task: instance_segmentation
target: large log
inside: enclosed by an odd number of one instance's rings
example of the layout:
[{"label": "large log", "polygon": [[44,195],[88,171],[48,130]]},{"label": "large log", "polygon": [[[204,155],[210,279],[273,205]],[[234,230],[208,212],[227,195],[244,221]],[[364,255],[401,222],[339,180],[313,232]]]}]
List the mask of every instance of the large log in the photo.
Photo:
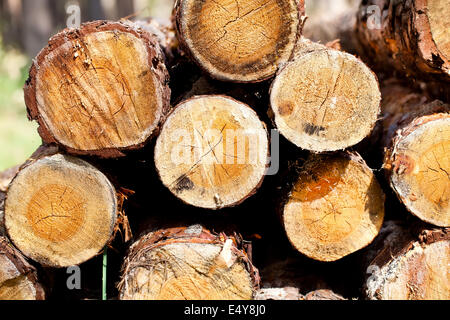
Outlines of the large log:
[{"label": "large log", "polygon": [[84,24],[80,29],[66,29],[51,38],[48,45],[37,56],[30,70],[30,74],[24,88],[25,99],[30,119],[38,120],[39,132],[45,143],[56,142],[72,153],[95,155],[106,157],[122,156],[122,151],[141,147],[154,135],[169,109],[170,98],[169,77],[164,62],[164,58],[155,36],[131,24],[119,22],[96,21]]},{"label": "large log", "polygon": [[276,72],[280,64],[287,62],[291,56],[302,28],[304,16],[304,0],[271,0],[267,1],[259,0],[209,0],[199,2],[195,0],[178,0],[175,5],[175,15],[177,31],[180,42],[185,49],[197,63],[201,67],[215,79],[240,82],[258,82],[272,77]]},{"label": "large log", "polygon": [[203,208],[216,209],[237,205],[253,194],[261,184],[267,169],[268,157],[268,139],[266,127],[251,108],[240,102],[224,96],[197,96],[182,102],[167,119],[157,140],[154,155],[156,167],[163,184],[175,195],[186,203]]},{"label": "large log", "polygon": [[358,154],[348,152],[331,155],[312,155],[300,169],[285,200],[282,205],[282,219],[286,233],[292,245],[300,252],[313,259],[321,261],[335,261],[356,251],[370,244],[380,230],[384,216],[384,204],[385,196],[372,171]]},{"label": "large log", "polygon": [[380,112],[380,91],[376,76],[363,62],[351,55],[307,40],[302,38],[298,44],[294,60],[285,65],[277,75],[272,85],[270,95],[270,102],[275,124],[281,134],[294,144],[301,148],[317,152],[341,150],[356,144],[368,135],[373,128]]},{"label": "large log", "polygon": [[6,238],[0,235],[0,300],[41,300],[45,299],[45,292],[38,280],[36,269],[26,261],[22,254],[15,248],[11,244]]},{"label": "large log", "polygon": [[383,132],[382,143],[385,148],[384,166],[391,186],[400,200],[410,212],[426,222],[445,227],[450,226],[450,159],[448,155],[450,151],[450,105],[445,104],[438,100],[432,101],[425,96],[412,92],[408,89],[397,86],[391,86],[384,89],[383,118]]},{"label": "large log", "polygon": [[367,258],[367,277],[364,289],[367,298],[379,300],[450,300],[450,281],[448,276],[450,259],[450,236],[449,229],[426,229],[420,232],[413,231],[411,227],[400,222],[390,221],[382,228],[379,236],[368,253]]},{"label": "large log", "polygon": [[85,161],[69,156],[61,154],[53,154],[31,159],[23,166],[11,183],[6,194],[4,216],[5,226],[8,236],[17,248],[26,256],[45,266],[56,267],[63,267],[77,265],[97,255],[111,239],[116,225],[118,210],[118,202],[116,192],[112,184],[101,172]]},{"label": "large log", "polygon": [[371,0],[361,2],[356,29],[356,35],[363,48],[362,55],[368,60],[384,69],[393,68],[408,76],[415,77],[424,77],[439,79],[446,81],[448,86],[450,79],[450,45],[449,22],[450,8],[446,0],[408,0],[404,1],[384,0]]},{"label": "large log", "polygon": [[259,285],[259,279],[258,272],[253,266],[245,251],[234,237],[229,237],[224,234],[214,235],[198,224],[187,228],[178,228],[164,229],[146,234],[133,244],[124,263],[122,278],[119,284],[120,299],[127,300],[170,300],[174,299],[191,300],[223,300],[252,299]]}]

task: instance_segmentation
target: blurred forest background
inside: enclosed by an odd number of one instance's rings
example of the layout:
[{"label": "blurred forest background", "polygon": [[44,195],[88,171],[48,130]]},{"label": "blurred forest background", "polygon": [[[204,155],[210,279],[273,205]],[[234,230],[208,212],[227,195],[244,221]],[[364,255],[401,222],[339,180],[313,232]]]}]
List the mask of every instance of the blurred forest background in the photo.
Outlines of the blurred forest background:
[{"label": "blurred forest background", "polygon": [[[37,125],[27,120],[22,88],[27,76],[31,60],[46,44],[48,40],[52,35],[65,28],[68,15],[65,10],[69,4],[79,4],[82,22],[100,19],[116,20],[126,17],[133,19],[152,17],[160,19],[169,19],[174,0],[80,0],[76,1],[54,0],[0,0],[0,171],[21,163],[41,144],[41,140],[37,133]],[[317,17],[322,15],[333,16],[341,13],[346,7],[357,4],[358,0],[305,0],[310,23]]]}]

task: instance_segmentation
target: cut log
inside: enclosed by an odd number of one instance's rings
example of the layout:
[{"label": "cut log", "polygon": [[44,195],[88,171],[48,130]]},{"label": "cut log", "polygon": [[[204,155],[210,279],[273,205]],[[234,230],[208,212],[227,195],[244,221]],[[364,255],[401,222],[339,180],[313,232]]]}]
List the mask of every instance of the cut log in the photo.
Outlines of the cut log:
[{"label": "cut log", "polygon": [[362,1],[358,16],[356,35],[364,48],[363,57],[384,69],[393,68],[406,75],[419,77],[428,76],[435,76],[446,81],[450,81],[450,45],[449,22],[450,8],[446,0],[409,0],[403,1],[381,0]]},{"label": "cut log", "polygon": [[405,226],[397,222],[389,221],[383,228],[370,255],[375,258],[369,260],[367,271],[368,277],[365,284],[365,293],[368,299],[385,300],[450,300],[450,281],[448,276],[450,260],[450,229],[423,230],[419,237],[412,235]]},{"label": "cut log", "polygon": [[313,259],[321,261],[335,261],[364,247],[371,243],[380,230],[384,216],[384,194],[377,181],[372,171],[357,154],[349,153],[340,153],[333,155],[312,155],[303,166],[282,208],[283,222],[286,233],[293,246],[300,252]]},{"label": "cut log", "polygon": [[180,228],[164,229],[145,235],[133,244],[123,266],[123,273],[121,282],[119,283],[120,299],[129,300],[228,300],[252,299],[259,285],[259,279],[258,272],[253,266],[247,255],[233,237],[229,237],[223,234],[213,235],[198,224],[187,228]]},{"label": "cut log", "polygon": [[351,55],[319,44],[313,43],[303,38],[299,43],[294,60],[290,62],[280,70],[271,87],[270,102],[275,124],[282,135],[299,147],[316,152],[333,151],[344,149],[358,143],[371,132],[377,120],[380,110],[380,101],[381,97],[378,82],[376,76],[363,62]]},{"label": "cut log", "polygon": [[262,81],[271,77],[275,74],[280,64],[287,62],[291,56],[302,28],[304,16],[304,0],[298,0],[208,0],[199,2],[195,0],[181,0],[176,3],[175,9],[177,33],[181,44],[197,63],[203,69],[214,78],[221,80],[239,82],[255,82]]},{"label": "cut log", "polygon": [[19,172],[11,183],[6,195],[5,206],[5,226],[9,237],[17,248],[26,256],[45,266],[56,267],[63,267],[77,265],[97,255],[111,239],[116,223],[116,218],[118,207],[115,189],[106,177],[98,170],[86,162],[76,158],[60,154],[30,160]]},{"label": "cut log", "polygon": [[198,96],[187,100],[178,105],[168,118],[157,140],[154,154],[156,167],[163,184],[176,196],[187,203],[199,207],[211,209],[217,209],[237,205],[253,194],[261,184],[267,169],[268,157],[268,134],[265,126],[250,107],[233,99],[223,96]]},{"label": "cut log", "polygon": [[393,87],[384,89],[384,101],[383,106],[384,118],[383,122],[384,128],[382,141],[386,150],[384,162],[384,166],[391,186],[400,200],[410,212],[424,221],[439,226],[446,227],[450,226],[450,159],[449,155],[450,149],[450,106],[437,100],[430,102],[428,98],[408,91],[397,87]]},{"label": "cut log", "polygon": [[35,60],[30,70],[30,75],[24,87],[25,99],[30,119],[38,120],[40,134],[45,143],[55,142],[71,153],[97,155],[103,157],[112,157],[121,156],[123,151],[141,147],[155,134],[169,107],[170,100],[169,77],[164,62],[164,58],[155,36],[129,24],[103,21],[97,21],[84,24],[80,29],[66,29],[49,39],[49,45],[42,50]]},{"label": "cut log", "polygon": [[0,235],[0,300],[45,300],[45,293],[43,287],[38,281],[36,269],[28,263],[20,252],[12,246],[6,238]]}]

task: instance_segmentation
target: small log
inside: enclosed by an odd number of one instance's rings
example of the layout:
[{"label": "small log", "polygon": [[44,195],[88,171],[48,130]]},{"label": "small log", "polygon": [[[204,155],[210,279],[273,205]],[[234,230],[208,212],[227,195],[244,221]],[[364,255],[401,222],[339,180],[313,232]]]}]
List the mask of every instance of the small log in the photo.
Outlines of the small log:
[{"label": "small log", "polygon": [[51,38],[48,45],[39,53],[30,70],[30,74],[24,88],[25,100],[30,118],[38,121],[40,135],[45,143],[57,143],[71,153],[113,157],[122,156],[124,151],[141,147],[154,135],[169,109],[170,98],[169,77],[164,62],[164,58],[155,36],[131,24],[119,22],[96,21],[83,24],[80,29],[66,29]]},{"label": "small log", "polygon": [[361,249],[371,243],[380,230],[384,216],[384,204],[385,196],[372,171],[358,154],[349,152],[332,155],[312,155],[300,169],[298,176],[282,206],[282,219],[286,233],[292,245],[300,252],[313,259],[321,261],[334,261]]},{"label": "small log", "polygon": [[12,246],[8,240],[4,237],[0,235],[0,300],[45,300],[45,292],[38,280],[36,269],[28,263],[20,252]]},{"label": "small log", "polygon": [[219,80],[238,82],[257,82],[265,80],[273,76],[276,72],[280,64],[287,62],[290,58],[300,35],[304,17],[304,0],[271,0],[267,1],[259,0],[208,0],[199,2],[195,0],[181,0],[176,2],[175,9],[175,17],[178,37],[180,43],[201,68],[213,77]]},{"label": "small log", "polygon": [[275,124],[282,135],[300,148],[316,152],[333,151],[344,149],[358,143],[371,132],[377,120],[380,110],[380,101],[381,97],[378,82],[376,76],[362,61],[351,55],[307,40],[303,38],[298,44],[294,60],[285,65],[277,75],[272,85],[270,95],[270,102]]},{"label": "small log", "polygon": [[251,108],[236,100],[223,96],[197,96],[182,102],[168,118],[157,140],[154,154],[156,167],[162,182],[173,194],[185,202],[194,206],[211,209],[218,209],[237,205],[256,192],[262,182],[267,169],[269,147],[268,142],[268,134],[265,126]]},{"label": "small log", "polygon": [[370,0],[362,2],[358,15],[356,30],[356,35],[363,48],[361,55],[383,69],[393,68],[408,76],[421,78],[425,77],[443,80],[447,82],[447,87],[450,80],[450,38],[448,20],[450,9],[446,1],[432,0],[408,0],[404,1],[382,0]]},{"label": "small log", "polygon": [[259,279],[258,272],[253,266],[245,251],[235,239],[224,234],[214,235],[199,225],[195,225],[187,228],[178,228],[164,229],[146,234],[132,245],[124,263],[122,278],[119,284],[120,299],[125,300],[224,300],[245,300],[252,299],[259,285]]},{"label": "small log", "polygon": [[6,194],[4,216],[5,226],[8,236],[17,248],[26,256],[45,266],[56,267],[65,267],[80,264],[98,254],[111,239],[116,224],[118,209],[118,202],[114,187],[101,172],[86,162],[68,155],[54,154],[32,159],[23,166],[11,183]]},{"label": "small log", "polygon": [[371,258],[368,262],[367,277],[364,289],[367,298],[374,300],[450,300],[450,282],[448,277],[450,258],[450,233],[448,228],[442,229],[424,230],[417,236],[410,232],[411,228],[399,222],[389,221],[383,228],[378,239],[374,242],[374,246],[368,254]]},{"label": "small log", "polygon": [[448,156],[450,149],[450,105],[437,100],[431,101],[426,96],[422,96],[404,88],[394,87],[384,89],[384,100],[383,107],[384,113],[383,122],[384,126],[382,142],[385,148],[385,157],[383,166],[386,171],[390,184],[400,200],[410,212],[424,221],[439,226],[446,227],[450,226],[450,160]]}]

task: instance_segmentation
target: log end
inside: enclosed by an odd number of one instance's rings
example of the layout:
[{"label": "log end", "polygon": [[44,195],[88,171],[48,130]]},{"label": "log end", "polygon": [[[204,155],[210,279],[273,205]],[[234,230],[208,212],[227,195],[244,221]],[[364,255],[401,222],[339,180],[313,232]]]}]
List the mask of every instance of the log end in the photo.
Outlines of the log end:
[{"label": "log end", "polygon": [[298,251],[313,259],[321,261],[335,261],[370,244],[380,231],[384,217],[384,194],[370,168],[360,159],[353,158],[348,154],[337,156],[314,156],[309,159],[302,168],[299,176],[284,206],[283,213],[284,226],[289,240]]},{"label": "log end", "polygon": [[254,193],[261,183],[266,172],[269,143],[266,127],[259,119],[256,113],[248,106],[233,99],[223,96],[196,96],[181,103],[167,119],[157,140],[155,151],[155,164],[162,182],[176,196],[187,203],[199,207],[211,209],[218,209],[237,205]]},{"label": "log end", "polygon": [[388,154],[384,166],[390,168],[390,183],[400,199],[411,212],[424,221],[442,227],[450,227],[450,159],[448,155],[450,151],[450,115],[445,112],[417,118],[395,136],[392,152]]},{"label": "log end", "polygon": [[95,256],[107,243],[110,239],[116,222],[117,201],[114,188],[104,175],[87,163],[72,157],[58,154],[50,157],[46,157],[33,162],[19,172],[9,187],[5,202],[5,226],[10,239],[26,256],[46,266],[59,267],[65,267],[79,264]]},{"label": "log end", "polygon": [[108,157],[121,155],[121,150],[133,149],[143,145],[152,135],[169,107],[170,95],[168,76],[161,50],[155,37],[139,28],[120,22],[94,21],[82,25],[80,29],[66,29],[51,38],[48,45],[37,56],[30,70],[30,74],[24,88],[25,100],[30,118],[37,120],[40,126],[39,131],[45,143],[56,142],[74,153],[85,154],[92,154]]},{"label": "log end", "polygon": [[316,152],[341,150],[357,144],[371,132],[378,118],[380,111],[381,94],[376,76],[365,64],[352,55],[324,47],[302,55],[282,69],[272,84],[270,100],[276,126],[287,139],[299,147]]},{"label": "log end", "polygon": [[176,16],[178,34],[182,44],[197,63],[213,77],[220,80],[240,82],[258,82],[272,77],[276,72],[279,65],[289,60],[301,31],[304,6],[303,1],[293,0],[278,1],[246,0],[232,1],[218,0],[208,0],[199,2],[195,0],[178,1]]}]

